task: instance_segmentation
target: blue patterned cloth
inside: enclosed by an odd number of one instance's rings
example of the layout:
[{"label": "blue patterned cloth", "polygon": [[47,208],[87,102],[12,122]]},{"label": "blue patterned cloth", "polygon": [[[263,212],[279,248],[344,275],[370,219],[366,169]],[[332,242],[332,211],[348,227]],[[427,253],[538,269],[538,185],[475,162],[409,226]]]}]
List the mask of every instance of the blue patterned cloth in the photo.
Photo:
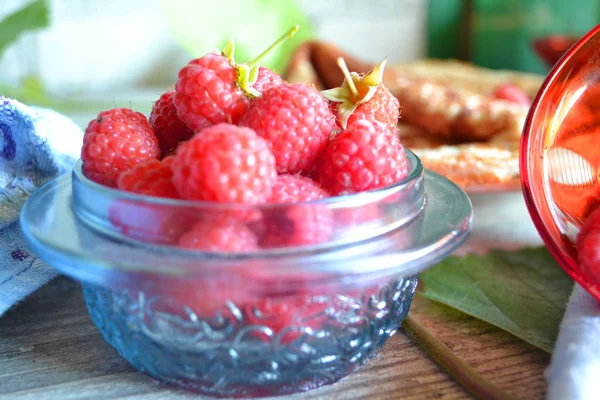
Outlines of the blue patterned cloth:
[{"label": "blue patterned cloth", "polygon": [[83,132],[72,120],[51,110],[28,107],[14,100],[0,97],[0,315],[25,297],[56,276],[55,271],[28,252],[21,237],[18,221],[21,208],[29,196],[41,185],[70,170],[79,157],[82,143]]}]

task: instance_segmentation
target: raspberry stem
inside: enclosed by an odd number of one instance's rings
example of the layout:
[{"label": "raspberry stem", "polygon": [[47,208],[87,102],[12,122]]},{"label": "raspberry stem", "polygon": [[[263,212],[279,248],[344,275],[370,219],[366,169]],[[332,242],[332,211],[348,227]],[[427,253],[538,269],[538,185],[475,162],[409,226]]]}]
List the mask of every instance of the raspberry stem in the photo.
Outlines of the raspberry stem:
[{"label": "raspberry stem", "polygon": [[345,78],[351,93],[357,98],[361,97],[355,85],[350,72],[343,58],[342,57],[338,57],[337,62],[337,64],[340,68]]},{"label": "raspberry stem", "polygon": [[278,39],[278,40],[271,45],[257,57],[253,60],[247,63],[240,64],[235,66],[237,72],[237,76],[236,80],[240,88],[250,97],[258,97],[261,95],[257,90],[252,87],[257,80],[259,69],[258,62],[276,48],[289,39],[298,31],[299,27],[297,24]]},{"label": "raspberry stem", "polygon": [[252,68],[256,65],[266,56],[272,51],[278,47],[286,41],[294,36],[298,30],[300,26],[296,25],[285,33],[279,39],[269,46],[269,47],[253,60],[247,63],[248,67]]}]

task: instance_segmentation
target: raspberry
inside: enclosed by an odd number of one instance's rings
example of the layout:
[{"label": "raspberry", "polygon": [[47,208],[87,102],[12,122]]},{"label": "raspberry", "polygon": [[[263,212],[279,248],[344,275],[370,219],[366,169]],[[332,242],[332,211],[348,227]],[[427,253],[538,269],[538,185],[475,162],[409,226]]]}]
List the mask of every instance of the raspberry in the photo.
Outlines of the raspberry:
[{"label": "raspberry", "polygon": [[241,120],[240,124],[251,128],[268,141],[277,161],[277,172],[282,173],[288,173],[292,174],[310,171],[327,144],[334,125],[334,118],[324,97],[313,88],[302,84],[287,84],[283,83],[270,88],[259,98],[254,101]]},{"label": "raspberry", "polygon": [[[206,320],[211,324],[218,321],[237,321],[240,317],[236,309],[230,307],[232,303],[243,309],[246,305],[258,300],[258,298],[250,294],[247,289],[247,282],[241,280],[238,275],[230,271],[209,279],[198,277],[192,277],[184,279],[172,279],[166,282],[162,280],[157,286],[155,295],[159,304],[152,305],[170,314],[180,315],[189,318],[189,310],[193,311],[201,320]],[[142,289],[152,297],[154,291],[152,286],[147,285]]]},{"label": "raspberry", "polygon": [[271,196],[268,202],[277,203],[297,203],[297,202],[314,200],[328,197],[328,193],[316,182],[308,178],[300,176],[289,175],[283,174],[285,175],[279,175],[273,187]]},{"label": "raspberry", "polygon": [[581,213],[582,217],[586,219],[600,206],[600,188],[596,187],[594,192],[585,199],[584,202]]},{"label": "raspberry", "polygon": [[[164,289],[160,294],[161,308],[171,313],[186,313],[184,306],[192,310],[200,319],[224,319],[239,320],[239,313],[235,316],[228,304],[232,303],[237,305],[242,314],[244,325],[264,325],[272,330],[274,335],[278,335],[278,341],[284,345],[300,338],[308,327],[315,332],[322,327],[330,314],[331,303],[327,297],[316,293],[301,282],[288,282],[295,289],[288,295],[271,295],[252,291],[248,286],[249,279],[255,281],[251,274],[229,271],[225,279],[176,280],[168,286],[169,294],[165,296]],[[255,287],[266,288],[273,284],[277,285],[277,281],[270,279],[268,281],[262,280]],[[256,332],[256,338],[260,340],[271,340],[262,334]],[[321,285],[319,294],[328,292]]]},{"label": "raspberry", "polygon": [[109,220],[113,226],[125,235],[131,238],[146,242],[160,244],[176,244],[180,236],[191,227],[196,220],[189,211],[180,209],[173,206],[160,204],[150,204],[141,202],[125,200],[121,200],[113,204],[109,210]]},{"label": "raspberry", "polygon": [[177,114],[177,110],[173,101],[174,91],[169,91],[162,94],[154,104],[150,113],[149,122],[154,129],[155,134],[158,140],[162,156],[164,157],[170,154],[176,149],[180,142],[187,140],[193,136],[193,131],[186,126]]},{"label": "raspberry", "polygon": [[234,220],[222,221],[218,223],[202,221],[193,226],[191,230],[182,235],[179,241],[179,246],[185,248],[197,250],[229,252],[246,252],[256,250],[258,246],[256,237],[245,225],[241,224]]},{"label": "raspberry", "polygon": [[173,183],[179,194],[185,199],[250,204],[262,203],[268,199],[277,178],[275,167],[275,159],[265,140],[257,136],[252,129],[226,124],[217,124],[205,130],[180,146],[177,150],[172,164],[173,176]]},{"label": "raspberry", "polygon": [[264,67],[260,67],[258,71],[257,81],[253,84],[253,88],[258,92],[262,94],[263,93],[270,88],[284,83],[283,79],[279,75],[272,71]]},{"label": "raspberry", "polygon": [[492,96],[497,99],[509,101],[518,104],[529,107],[531,104],[531,100],[525,93],[522,89],[517,86],[513,84],[503,84],[498,86],[493,90]]},{"label": "raspberry", "polygon": [[363,76],[349,71],[343,59],[338,57],[338,64],[344,73],[345,79],[341,87],[324,91],[323,95],[332,102],[332,111],[337,115],[337,126],[344,130],[358,121],[366,120],[383,124],[388,130],[392,131],[396,129],[400,113],[398,100],[383,83],[383,73],[387,59],[380,63],[371,71]]},{"label": "raspberry", "polygon": [[292,342],[301,337],[306,329],[316,330],[320,328],[328,318],[328,311],[330,305],[326,298],[322,296],[314,296],[298,294],[284,297],[266,297],[244,307],[243,313],[247,319],[249,324],[266,326],[270,328],[274,334],[280,336],[280,342],[284,344]]},{"label": "raspberry", "polygon": [[296,204],[300,202],[304,202],[328,197],[328,193],[315,182],[306,177],[287,175],[280,175],[275,184],[269,201],[273,203],[288,204],[295,204],[289,207],[284,207],[266,212],[263,220],[264,226],[263,239],[260,244],[264,247],[281,247],[319,244],[328,240],[332,232],[332,214],[326,205],[314,204]]},{"label": "raspberry", "polygon": [[577,238],[578,258],[582,271],[589,276],[596,282],[600,282],[600,208],[597,209],[591,213],[582,228]]},{"label": "raspberry", "polygon": [[332,212],[324,205],[298,205],[289,208],[282,213],[263,216],[266,223],[266,227],[264,236],[260,246],[267,248],[275,248],[301,246],[321,244],[327,241],[331,238],[333,229]]},{"label": "raspberry", "polygon": [[225,123],[237,124],[240,118],[246,110],[251,98],[260,96],[260,92],[253,86],[257,81],[260,90],[266,90],[269,85],[276,83],[275,74],[268,70],[259,68],[258,63],[262,58],[296,33],[298,27],[296,26],[285,34],[253,61],[243,64],[234,64],[234,45],[231,39],[221,54],[207,54],[197,59],[193,60],[179,72],[175,90],[174,102],[179,116],[189,128],[196,132],[214,124]]},{"label": "raspberry", "polygon": [[[349,116],[346,125],[349,126],[358,121],[363,120],[376,121],[385,125],[388,129],[392,131],[396,129],[400,115],[400,104],[398,100],[389,90],[386,86],[380,83],[377,88],[372,98],[368,101],[359,105]],[[332,106],[336,115],[340,112],[338,104],[332,103]],[[339,116],[337,122],[339,127],[343,126],[339,122]]]},{"label": "raspberry", "polygon": [[158,158],[160,152],[157,140],[151,127],[143,114],[124,108],[117,108],[99,113],[97,118],[90,122],[84,134],[81,156],[83,163],[83,173],[90,179],[96,182],[107,186],[114,187],[121,172],[126,171],[145,161]]},{"label": "raspberry", "polygon": [[304,172],[300,175],[310,179],[318,182],[318,173],[317,164],[319,163],[315,163],[311,169],[307,171],[302,171]]},{"label": "raspberry", "polygon": [[304,334],[307,327],[315,331],[320,329],[331,314],[331,300],[323,294],[340,292],[339,284],[331,282],[327,273],[304,272],[295,276],[287,274],[283,276],[275,274],[268,268],[260,265],[256,265],[239,271],[241,280],[248,283],[247,287],[257,288],[251,291],[246,288],[246,293],[251,293],[253,298],[247,300],[242,310],[249,323],[267,326],[279,337],[280,342],[285,344],[298,339]]},{"label": "raspberry", "polygon": [[247,107],[249,100],[242,89],[236,83],[237,72],[235,68],[224,55],[208,54],[200,58],[193,60],[179,72],[175,90],[174,102],[179,116],[191,130],[197,132],[207,127],[219,123],[226,122],[237,124]]},{"label": "raspberry", "polygon": [[403,179],[408,175],[408,166],[406,155],[397,135],[393,134],[381,124],[364,121],[358,121],[334,137],[325,150],[319,164],[319,176],[322,186],[333,195],[340,195],[365,191],[390,185]]},{"label": "raspberry", "polygon": [[162,161],[154,160],[150,160],[137,165],[130,170],[122,173],[119,177],[117,183],[117,187],[122,190],[145,195],[169,198],[179,198],[175,189],[172,183],[172,171],[171,169],[172,157],[168,157]]}]

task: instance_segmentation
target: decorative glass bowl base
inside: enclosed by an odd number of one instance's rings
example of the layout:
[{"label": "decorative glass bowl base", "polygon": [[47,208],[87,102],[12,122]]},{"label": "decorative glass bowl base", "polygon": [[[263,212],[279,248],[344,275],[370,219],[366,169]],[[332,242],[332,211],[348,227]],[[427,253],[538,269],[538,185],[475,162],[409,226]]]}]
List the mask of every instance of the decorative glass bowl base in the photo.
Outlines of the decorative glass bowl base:
[{"label": "decorative glass bowl base", "polygon": [[281,395],[305,391],[333,383],[350,373],[373,357],[396,331],[407,315],[418,279],[414,276],[378,285],[374,290],[311,296],[310,302],[305,305],[306,309],[313,309],[310,315],[304,315],[276,335],[269,326],[256,324],[256,320],[248,321],[242,308],[227,300],[212,316],[199,316],[183,304],[179,305],[181,313],[176,314],[157,311],[153,305],[161,302],[159,298],[146,298],[140,293],[116,292],[90,285],[83,284],[85,300],[92,319],[109,343],[136,368],[163,382],[193,391],[217,396],[250,397]]}]

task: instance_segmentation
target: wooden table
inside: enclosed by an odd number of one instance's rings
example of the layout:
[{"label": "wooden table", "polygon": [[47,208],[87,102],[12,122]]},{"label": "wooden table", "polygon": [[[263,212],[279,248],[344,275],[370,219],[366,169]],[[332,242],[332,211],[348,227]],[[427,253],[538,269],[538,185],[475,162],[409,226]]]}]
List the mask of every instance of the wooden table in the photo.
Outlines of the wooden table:
[{"label": "wooden table", "polygon": [[[50,283],[0,319],[0,399],[64,400],[69,399],[196,399],[200,397],[167,388],[135,370],[104,341],[87,314],[79,284],[62,277]],[[440,314],[440,306],[418,297],[410,311],[438,338],[481,374],[511,394],[522,399],[543,399],[545,387],[543,372],[549,361],[549,355],[491,326],[471,318],[465,318],[449,310]],[[298,396],[288,396],[288,400],[301,399],[467,399],[471,396],[442,370],[415,344],[401,330],[387,344],[382,352],[359,371],[334,385]]]}]

